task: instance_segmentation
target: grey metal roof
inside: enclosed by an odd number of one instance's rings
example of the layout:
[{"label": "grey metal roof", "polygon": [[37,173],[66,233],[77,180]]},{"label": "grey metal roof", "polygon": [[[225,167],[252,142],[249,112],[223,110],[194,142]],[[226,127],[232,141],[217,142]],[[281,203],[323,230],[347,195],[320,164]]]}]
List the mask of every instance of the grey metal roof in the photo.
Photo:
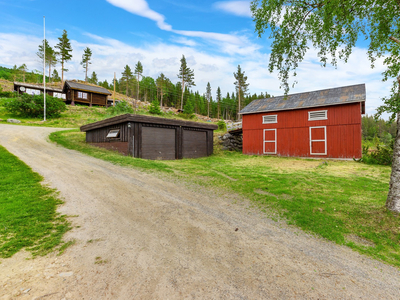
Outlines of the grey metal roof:
[{"label": "grey metal roof", "polygon": [[255,100],[240,111],[240,114],[247,114],[263,112],[275,111],[290,110],[313,107],[317,107],[350,103],[357,102],[364,102],[366,99],[366,91],[365,84],[355,85],[321,90],[301,93]]},{"label": "grey metal roof", "polygon": [[72,89],[76,90],[92,92],[96,93],[101,94],[111,95],[112,93],[106,89],[102,87],[96,86],[80,83],[73,81],[65,81],[64,88],[63,86],[63,91],[65,91],[67,85]]}]

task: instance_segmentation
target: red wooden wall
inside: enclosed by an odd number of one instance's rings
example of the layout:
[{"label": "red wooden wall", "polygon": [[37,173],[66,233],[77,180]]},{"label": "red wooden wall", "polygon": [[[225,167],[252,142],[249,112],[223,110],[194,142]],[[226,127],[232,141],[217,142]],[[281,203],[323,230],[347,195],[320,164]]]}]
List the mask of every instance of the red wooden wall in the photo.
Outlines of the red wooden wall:
[{"label": "red wooden wall", "polygon": [[[345,104],[314,108],[263,113],[247,114],[243,115],[243,154],[264,154],[264,147],[267,152],[274,152],[275,144],[271,142],[264,143],[263,135],[265,134],[265,139],[269,141],[276,139],[276,155],[281,156],[304,157],[353,158],[360,158],[362,153],[361,146],[361,103]],[[327,110],[327,120],[308,121],[308,111]],[[325,133],[323,128],[316,128],[310,129],[310,127],[321,127],[326,126],[326,155],[316,155],[310,153],[310,131],[312,131],[312,140],[317,140],[312,143],[313,153],[325,153],[325,143],[320,141],[324,136]],[[262,120],[264,115],[277,115],[277,123],[267,124],[262,124]],[[266,129],[276,129],[276,137],[273,130],[263,131]]]}]

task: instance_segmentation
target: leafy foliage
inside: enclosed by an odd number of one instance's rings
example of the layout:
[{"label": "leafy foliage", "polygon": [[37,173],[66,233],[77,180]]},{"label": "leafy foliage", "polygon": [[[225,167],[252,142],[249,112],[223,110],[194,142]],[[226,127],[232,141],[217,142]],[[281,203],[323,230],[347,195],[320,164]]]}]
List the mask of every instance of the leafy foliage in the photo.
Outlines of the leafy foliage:
[{"label": "leafy foliage", "polygon": [[191,86],[195,86],[194,79],[194,70],[191,70],[187,65],[186,59],[184,55],[182,55],[180,69],[178,75],[177,75],[180,80],[181,78],[181,84],[182,84],[180,109],[182,110],[183,106],[183,100],[185,88],[186,87],[190,88]]},{"label": "leafy foliage", "polygon": [[[44,99],[43,95],[30,95],[26,93],[6,103],[5,102],[5,107],[10,113],[26,117],[39,118],[43,117],[44,111]],[[66,106],[64,102],[58,98],[46,95],[46,115],[50,118],[55,118],[60,117],[60,113],[66,110]]]}]

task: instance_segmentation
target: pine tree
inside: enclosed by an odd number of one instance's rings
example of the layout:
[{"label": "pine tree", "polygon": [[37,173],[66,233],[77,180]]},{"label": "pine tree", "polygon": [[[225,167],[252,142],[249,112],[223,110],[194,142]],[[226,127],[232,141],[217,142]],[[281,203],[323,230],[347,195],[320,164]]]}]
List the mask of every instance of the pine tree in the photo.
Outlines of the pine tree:
[{"label": "pine tree", "polygon": [[53,82],[60,82],[61,80],[61,78],[60,78],[57,70],[55,69],[54,69],[52,74],[52,78]]},{"label": "pine tree", "polygon": [[167,79],[163,73],[162,72],[156,80],[157,91],[160,93],[160,99],[161,97],[160,103],[161,108],[163,105],[163,96],[165,95],[167,88]]},{"label": "pine tree", "polygon": [[64,71],[66,72],[69,70],[64,68],[64,66],[66,62],[71,60],[72,58],[72,53],[71,55],[72,50],[71,46],[70,41],[67,35],[67,32],[64,28],[62,36],[57,39],[59,39],[59,43],[54,47],[60,50],[56,54],[60,56],[61,65],[62,77],[61,76],[62,82],[63,84],[64,82]]},{"label": "pine tree", "polygon": [[238,95],[238,108],[237,115],[239,120],[241,118],[239,114],[239,113],[241,109],[241,99],[246,93],[248,89],[248,83],[246,83],[247,79],[247,76],[244,76],[244,73],[246,72],[242,72],[242,71],[239,64],[238,66],[237,73],[234,73],[234,76],[236,80],[234,83],[236,88],[236,91]]},{"label": "pine tree", "polygon": [[22,71],[23,81],[24,83],[25,81],[25,76],[27,71],[27,67],[25,63],[23,64],[18,68],[21,73]]},{"label": "pine tree", "polygon": [[140,80],[140,76],[142,76],[143,71],[143,67],[141,62],[139,60],[135,66],[135,73],[137,76],[137,100],[139,100],[139,94],[140,86],[139,84]]},{"label": "pine tree", "polygon": [[45,66],[49,67],[48,75],[50,83],[51,81],[51,67],[56,65],[57,62],[56,51],[49,45],[47,40],[44,40],[44,44],[43,46],[43,42],[39,45],[37,55],[41,60],[41,61],[43,65],[43,59],[45,55]]},{"label": "pine tree", "polygon": [[87,73],[88,71],[88,67],[90,63],[91,65],[90,59],[91,61],[92,52],[90,48],[88,47],[87,46],[84,50],[84,54],[82,56],[82,60],[80,64],[82,65],[85,70],[85,80],[87,83],[88,79]]},{"label": "pine tree", "polygon": [[126,87],[126,96],[128,96],[129,83],[130,83],[133,77],[133,74],[131,68],[127,65],[126,65],[123,72],[121,73],[122,75],[122,80],[125,81]]},{"label": "pine tree", "polygon": [[182,87],[181,99],[180,108],[182,111],[183,107],[183,99],[185,88],[186,87],[188,87],[195,86],[194,79],[194,70],[191,70],[187,65],[187,63],[184,55],[182,55],[181,62],[180,70],[179,71],[178,78],[182,80]]},{"label": "pine tree", "polygon": [[216,98],[217,102],[217,117],[219,120],[220,116],[220,109],[221,95],[221,91],[219,86],[217,89],[217,94]]}]

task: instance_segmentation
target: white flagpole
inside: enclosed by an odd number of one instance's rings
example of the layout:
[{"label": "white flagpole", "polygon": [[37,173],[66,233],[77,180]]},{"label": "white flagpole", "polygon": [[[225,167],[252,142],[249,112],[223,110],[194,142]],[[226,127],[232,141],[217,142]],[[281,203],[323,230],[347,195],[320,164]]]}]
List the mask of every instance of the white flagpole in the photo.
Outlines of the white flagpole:
[{"label": "white flagpole", "polygon": [[46,50],[45,35],[45,16],[43,16],[44,33],[43,46],[43,77],[44,95],[44,121],[46,121],[46,86],[45,69],[45,54]]}]

